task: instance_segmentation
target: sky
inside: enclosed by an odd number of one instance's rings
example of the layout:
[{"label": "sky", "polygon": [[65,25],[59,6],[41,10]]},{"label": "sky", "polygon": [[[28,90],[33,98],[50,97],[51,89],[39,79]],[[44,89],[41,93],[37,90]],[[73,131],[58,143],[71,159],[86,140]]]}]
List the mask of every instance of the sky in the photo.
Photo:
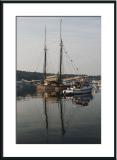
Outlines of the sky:
[{"label": "sky", "polygon": [[47,39],[46,43],[47,47],[47,73],[58,73],[59,69],[60,42],[60,19],[62,18],[62,31],[63,49],[64,47],[63,54],[63,59],[62,72],[65,73],[81,74],[94,75],[101,75],[101,17],[80,17],[76,17],[17,17],[17,70],[29,71],[38,72],[43,72],[44,56],[44,46],[45,28],[45,24],[46,26],[47,34],[46,32]]}]

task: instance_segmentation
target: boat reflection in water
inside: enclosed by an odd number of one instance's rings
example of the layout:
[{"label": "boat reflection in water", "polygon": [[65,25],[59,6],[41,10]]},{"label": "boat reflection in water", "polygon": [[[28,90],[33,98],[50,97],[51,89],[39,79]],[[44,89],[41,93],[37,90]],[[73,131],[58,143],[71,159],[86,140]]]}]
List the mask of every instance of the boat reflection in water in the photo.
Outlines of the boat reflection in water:
[{"label": "boat reflection in water", "polygon": [[[93,95],[90,93],[88,94],[80,95],[76,95],[71,97],[73,103],[81,106],[88,106],[89,102],[93,99]],[[68,98],[67,96],[66,99]]]},{"label": "boat reflection in water", "polygon": [[49,119],[48,115],[49,117],[48,112],[48,108],[47,108],[49,103],[57,103],[58,105],[59,112],[60,118],[61,129],[61,133],[64,137],[65,132],[66,132],[65,128],[64,115],[65,114],[63,110],[64,110],[65,101],[70,100],[71,100],[71,103],[76,105],[80,107],[81,105],[81,107],[86,106],[88,106],[89,102],[93,99],[94,93],[92,96],[92,93],[80,95],[68,96],[61,96],[61,94],[57,92],[45,92],[41,93],[43,99],[43,103],[45,116],[46,128],[48,132],[49,127],[48,120]]},{"label": "boat reflection in water", "polygon": [[46,128],[48,131],[48,119],[47,104],[50,103],[57,103],[58,105],[59,112],[60,116],[61,130],[62,135],[66,134],[65,133],[64,120],[63,109],[63,105],[62,98],[59,93],[55,92],[45,92],[42,94],[43,98],[43,103],[45,112],[45,116]]},{"label": "boat reflection in water", "polygon": [[63,96],[58,92],[59,93],[53,92],[44,92],[32,94],[25,95],[25,97],[20,95],[20,97],[17,97],[17,143],[20,144],[100,144],[101,142],[101,103],[100,92],[92,91],[94,92],[90,94],[70,96]]}]

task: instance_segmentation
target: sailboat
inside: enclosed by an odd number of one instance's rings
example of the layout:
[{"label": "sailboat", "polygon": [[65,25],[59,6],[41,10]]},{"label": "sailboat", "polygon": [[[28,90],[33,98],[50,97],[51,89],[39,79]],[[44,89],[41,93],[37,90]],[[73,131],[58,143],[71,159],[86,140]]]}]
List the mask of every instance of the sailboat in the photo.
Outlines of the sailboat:
[{"label": "sailboat", "polygon": [[45,28],[45,33],[44,48],[44,61],[43,76],[43,80],[41,84],[37,85],[37,90],[44,91],[56,91],[56,92],[64,89],[68,89],[66,88],[71,86],[67,85],[64,85],[62,82],[62,65],[63,61],[62,63],[63,55],[63,42],[61,34],[61,30],[62,20],[61,18],[60,25],[60,57],[59,70],[59,74],[54,75],[50,76],[47,76],[47,52],[46,37],[46,25]]},{"label": "sailboat", "polygon": [[[88,84],[89,85],[85,85],[85,83],[81,84],[83,83],[79,81],[80,85],[80,87],[79,87],[75,85],[71,87],[71,84],[64,84],[62,78],[62,72],[63,56],[63,41],[61,32],[62,28],[62,18],[60,21],[60,57],[59,70],[59,74],[51,76],[47,76],[47,71],[46,73],[47,67],[47,53],[46,36],[46,25],[45,28],[45,32],[44,49],[44,65],[43,80],[41,84],[37,85],[37,90],[42,91],[50,91],[54,92],[52,91],[58,92],[63,91],[63,93],[67,95],[67,94],[71,93],[69,94],[81,94],[88,93],[92,91],[92,86]],[[81,77],[80,79],[82,79]]]}]

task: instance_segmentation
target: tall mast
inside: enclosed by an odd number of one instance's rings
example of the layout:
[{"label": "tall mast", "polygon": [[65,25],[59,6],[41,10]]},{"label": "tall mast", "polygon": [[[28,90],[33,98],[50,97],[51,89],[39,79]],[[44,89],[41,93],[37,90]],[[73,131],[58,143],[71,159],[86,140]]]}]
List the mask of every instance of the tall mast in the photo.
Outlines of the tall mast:
[{"label": "tall mast", "polygon": [[44,48],[44,81],[46,78],[46,71],[47,59],[47,53],[46,40],[46,25],[45,27],[45,35]]},{"label": "tall mast", "polygon": [[59,68],[60,66],[59,75],[59,81],[61,84],[62,76],[61,77],[62,74],[62,56],[63,48],[62,35],[61,34],[62,28],[61,24],[62,26],[62,18],[60,21],[60,64]]}]

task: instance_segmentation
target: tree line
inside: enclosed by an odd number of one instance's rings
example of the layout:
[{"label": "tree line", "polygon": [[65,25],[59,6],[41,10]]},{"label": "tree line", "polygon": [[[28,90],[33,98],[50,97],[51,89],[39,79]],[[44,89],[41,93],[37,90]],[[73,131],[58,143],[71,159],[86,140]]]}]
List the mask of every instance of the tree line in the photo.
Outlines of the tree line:
[{"label": "tree line", "polygon": [[[37,72],[22,71],[17,70],[16,73],[16,80],[19,81],[23,79],[31,81],[32,80],[42,80],[43,78],[43,73]],[[95,76],[89,76],[90,79],[100,80],[101,78],[101,76],[99,75]],[[71,77],[76,76],[78,75],[70,74],[65,74],[61,76],[64,78],[69,77],[73,76]],[[48,73],[47,76],[52,75],[54,75],[52,73]]]}]

